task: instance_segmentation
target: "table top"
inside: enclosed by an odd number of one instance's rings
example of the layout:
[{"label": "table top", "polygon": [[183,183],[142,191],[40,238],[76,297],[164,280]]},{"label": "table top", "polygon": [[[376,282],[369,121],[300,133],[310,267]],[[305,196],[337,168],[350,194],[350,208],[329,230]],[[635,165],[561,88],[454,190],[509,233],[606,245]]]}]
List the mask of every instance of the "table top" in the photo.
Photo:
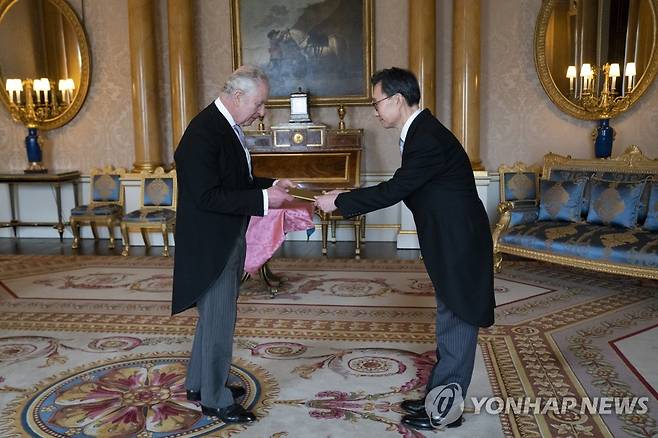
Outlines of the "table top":
[{"label": "table top", "polygon": [[72,181],[80,178],[81,174],[79,170],[51,170],[46,173],[25,173],[22,171],[10,171],[0,170],[0,182],[16,183],[25,182],[39,182],[43,183]]}]

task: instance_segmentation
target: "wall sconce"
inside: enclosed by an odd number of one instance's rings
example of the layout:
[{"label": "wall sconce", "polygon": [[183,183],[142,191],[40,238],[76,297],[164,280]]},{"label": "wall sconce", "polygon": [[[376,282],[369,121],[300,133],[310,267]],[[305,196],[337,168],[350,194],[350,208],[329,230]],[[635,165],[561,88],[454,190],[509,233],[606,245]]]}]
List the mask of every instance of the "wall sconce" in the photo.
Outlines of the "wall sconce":
[{"label": "wall sconce", "polygon": [[[607,158],[611,156],[614,131],[609,125],[609,120],[627,109],[630,105],[630,98],[635,86],[634,79],[636,75],[636,67],[634,62],[628,62],[625,67],[626,87],[620,86],[618,92],[616,81],[621,75],[620,65],[616,63],[606,63],[600,69],[588,63],[583,63],[580,69],[580,81],[574,86],[577,68],[573,65],[568,67],[566,76],[569,80],[569,93],[572,100],[594,115],[599,121],[599,125],[593,133],[595,140],[595,154],[597,158]],[[602,75],[602,84],[596,81],[597,76]]]},{"label": "wall sconce", "polygon": [[9,107],[13,120],[24,124],[28,129],[28,135],[25,139],[26,148],[29,165],[25,170],[26,173],[44,173],[48,171],[42,164],[42,152],[38,140],[37,127],[46,120],[57,116],[65,111],[71,105],[75,84],[73,80],[69,78],[59,80],[58,85],[59,94],[51,88],[52,81],[46,78],[38,79],[6,79],[5,88],[9,96]]}]

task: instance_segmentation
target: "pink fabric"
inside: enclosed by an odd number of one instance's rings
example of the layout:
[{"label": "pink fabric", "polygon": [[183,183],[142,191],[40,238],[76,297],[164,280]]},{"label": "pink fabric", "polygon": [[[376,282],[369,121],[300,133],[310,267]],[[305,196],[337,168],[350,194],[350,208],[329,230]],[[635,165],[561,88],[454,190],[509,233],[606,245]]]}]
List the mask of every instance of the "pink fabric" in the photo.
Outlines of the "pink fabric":
[{"label": "pink fabric", "polygon": [[313,211],[314,207],[312,203],[303,201],[293,201],[284,208],[278,209],[269,209],[267,217],[253,216],[250,221],[246,235],[247,249],[244,270],[252,274],[256,273],[272,256],[285,240],[285,234],[291,231],[299,231],[314,228],[313,219]]}]

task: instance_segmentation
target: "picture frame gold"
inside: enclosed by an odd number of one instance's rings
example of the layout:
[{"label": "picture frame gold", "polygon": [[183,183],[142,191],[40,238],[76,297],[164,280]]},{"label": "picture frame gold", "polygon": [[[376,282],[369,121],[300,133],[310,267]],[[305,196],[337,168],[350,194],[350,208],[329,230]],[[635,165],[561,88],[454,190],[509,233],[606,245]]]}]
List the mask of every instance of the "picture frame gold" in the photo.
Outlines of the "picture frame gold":
[{"label": "picture frame gold", "polygon": [[359,105],[369,105],[372,100],[370,81],[374,66],[374,25],[373,0],[323,0],[295,0],[275,2],[268,0],[231,0],[231,15],[233,68],[247,63],[260,67],[267,73],[270,80],[270,97],[267,103],[269,107],[288,107],[290,94],[299,90],[309,93],[311,106]]}]

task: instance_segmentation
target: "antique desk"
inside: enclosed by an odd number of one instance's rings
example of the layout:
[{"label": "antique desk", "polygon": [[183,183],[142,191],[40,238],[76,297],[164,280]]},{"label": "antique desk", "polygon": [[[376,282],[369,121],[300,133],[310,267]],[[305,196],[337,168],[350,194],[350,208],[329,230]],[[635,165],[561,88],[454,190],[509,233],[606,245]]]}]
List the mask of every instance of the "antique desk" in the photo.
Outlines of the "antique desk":
[{"label": "antique desk", "polygon": [[[265,176],[273,178],[288,178],[295,181],[303,188],[319,192],[337,189],[350,189],[359,187],[361,182],[362,129],[337,130],[333,129],[321,129],[322,132],[311,132],[300,125],[300,128],[291,128],[288,133],[284,130],[267,131],[246,131],[247,145],[252,158],[253,173],[257,176]],[[323,256],[327,254],[327,244],[328,226],[332,224],[332,235],[335,239],[336,221],[345,220],[342,216],[315,211],[321,219]],[[350,221],[355,228],[356,256],[360,255],[360,245],[364,236],[364,216],[360,216]]]},{"label": "antique desk", "polygon": [[[63,239],[63,234],[65,227],[68,223],[63,222],[61,202],[61,186],[65,183],[73,184],[74,202],[76,207],[78,204],[78,186],[80,178],[80,171],[50,171],[47,173],[24,173],[21,171],[12,172],[0,171],[0,183],[4,183],[8,184],[11,213],[11,218],[10,222],[0,223],[0,228],[9,227],[13,228],[14,237],[17,237],[17,227],[22,226],[53,226],[59,233],[61,242]],[[38,222],[22,221],[17,219],[17,186],[20,184],[48,184],[54,189],[57,212],[57,222]]]}]

